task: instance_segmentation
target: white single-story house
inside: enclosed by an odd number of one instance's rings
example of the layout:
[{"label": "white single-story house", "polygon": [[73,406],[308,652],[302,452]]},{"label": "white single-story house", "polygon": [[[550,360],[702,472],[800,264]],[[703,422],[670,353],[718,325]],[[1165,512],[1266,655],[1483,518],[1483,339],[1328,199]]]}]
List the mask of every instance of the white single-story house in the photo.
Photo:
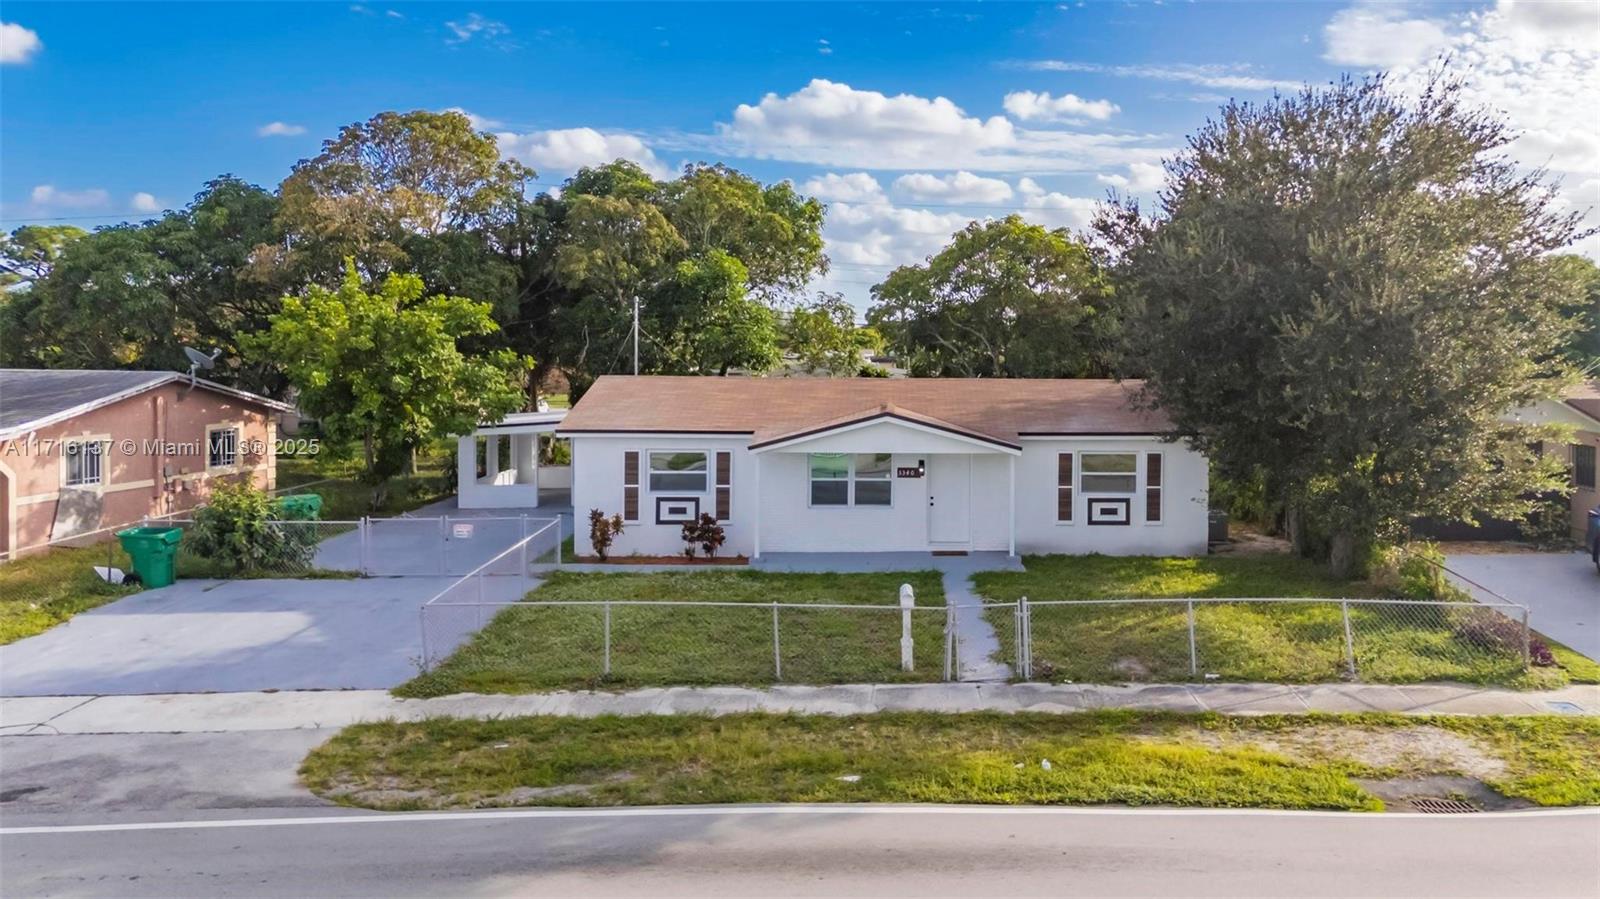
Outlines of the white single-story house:
[{"label": "white single-story house", "polygon": [[587,518],[590,509],[624,516],[626,527],[611,548],[612,555],[680,555],[683,522],[710,512],[725,528],[724,554],[754,557],[776,552],[1001,551],[1010,553],[1205,554],[1207,546],[1208,460],[1182,443],[1162,439],[1172,431],[1168,417],[1133,402],[1140,383],[1101,380],[943,379],[813,379],[609,376],[598,379],[554,430],[573,444],[572,496],[579,552],[590,553]]}]

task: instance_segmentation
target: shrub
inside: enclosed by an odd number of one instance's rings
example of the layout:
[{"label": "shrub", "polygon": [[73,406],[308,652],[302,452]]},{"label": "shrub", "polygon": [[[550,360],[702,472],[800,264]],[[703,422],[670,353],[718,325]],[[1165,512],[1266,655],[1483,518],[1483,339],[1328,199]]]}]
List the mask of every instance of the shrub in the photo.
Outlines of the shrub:
[{"label": "shrub", "polygon": [[714,557],[717,551],[725,542],[725,530],[710,513],[702,513],[697,520],[683,523],[682,538],[689,546],[684,554],[691,558],[697,545],[708,559]]},{"label": "shrub", "polygon": [[1543,549],[1570,549],[1574,543],[1570,522],[1570,507],[1566,497],[1556,495],[1541,500],[1533,511],[1519,523],[1519,530],[1525,539]]},{"label": "shrub", "polygon": [[610,549],[616,536],[622,533],[624,529],[623,517],[619,514],[615,514],[608,519],[600,509],[591,509],[589,516],[591,544],[597,557],[603,562],[608,559]]},{"label": "shrub", "polygon": [[1448,580],[1444,563],[1444,554],[1435,542],[1418,541],[1402,545],[1383,546],[1376,549],[1371,565],[1371,580],[1385,590],[1406,598],[1420,600],[1468,601],[1473,598]]},{"label": "shrub", "polygon": [[309,568],[318,541],[313,527],[286,527],[274,521],[275,508],[267,494],[247,484],[235,486],[222,486],[214,490],[207,505],[196,510],[194,526],[186,537],[187,549],[202,557],[235,571],[290,571]]}]

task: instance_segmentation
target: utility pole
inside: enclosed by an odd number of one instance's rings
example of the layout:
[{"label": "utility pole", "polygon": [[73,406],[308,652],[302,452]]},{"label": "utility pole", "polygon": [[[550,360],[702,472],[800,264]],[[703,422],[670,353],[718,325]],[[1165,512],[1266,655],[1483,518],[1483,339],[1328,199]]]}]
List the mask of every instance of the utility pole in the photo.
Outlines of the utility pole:
[{"label": "utility pole", "polygon": [[633,298],[632,334],[633,346],[633,372],[635,376],[639,375],[639,299],[636,293]]}]

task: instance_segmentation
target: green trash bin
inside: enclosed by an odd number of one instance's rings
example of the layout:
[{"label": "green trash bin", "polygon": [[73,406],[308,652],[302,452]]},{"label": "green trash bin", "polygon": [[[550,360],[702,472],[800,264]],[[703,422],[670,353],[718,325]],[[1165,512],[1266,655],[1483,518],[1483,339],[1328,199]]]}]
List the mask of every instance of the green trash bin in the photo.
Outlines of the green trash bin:
[{"label": "green trash bin", "polygon": [[284,496],[276,500],[277,512],[282,519],[289,520],[316,520],[320,518],[320,512],[323,502],[320,495],[307,493]]},{"label": "green trash bin", "polygon": [[136,527],[123,530],[116,533],[122,547],[131,558],[134,571],[146,587],[163,587],[175,582],[175,559],[182,532],[180,528],[150,527]]}]

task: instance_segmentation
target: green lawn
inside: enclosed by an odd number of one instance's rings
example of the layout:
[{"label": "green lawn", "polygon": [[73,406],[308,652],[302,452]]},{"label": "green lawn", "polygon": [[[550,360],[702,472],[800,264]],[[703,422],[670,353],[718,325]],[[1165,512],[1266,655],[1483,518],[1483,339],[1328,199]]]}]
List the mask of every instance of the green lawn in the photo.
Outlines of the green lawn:
[{"label": "green lawn", "polygon": [[104,582],[93,572],[93,566],[108,566],[129,570],[131,561],[114,539],[100,544],[80,548],[56,547],[0,564],[0,644],[9,643],[44,631],[79,613],[138,591],[137,587],[113,586]]},{"label": "green lawn", "polygon": [[785,802],[920,802],[1010,804],[1101,804],[1383,810],[1384,779],[1464,774],[1515,800],[1542,805],[1600,805],[1600,717],[1410,718],[1381,715],[1229,717],[1117,711],[1060,715],[979,713],[947,714],[892,712],[850,717],[743,714],[724,716],[552,717],[371,723],[349,727],[307,756],[299,772],[312,791],[342,804],[381,809],[452,808],[523,805],[589,806]]},{"label": "green lawn", "polygon": [[[1303,682],[1333,681],[1345,677],[1344,622],[1338,603],[1195,604],[1198,673],[1191,673],[1186,604],[1128,606],[1082,605],[1035,606],[1032,615],[1034,679],[1095,682],[1200,680]],[[994,602],[1125,598],[1380,597],[1372,583],[1333,580],[1315,562],[1287,556],[1232,556],[1185,558],[1083,556],[1029,556],[1025,572],[987,572],[974,577],[979,594]],[[1395,683],[1444,680],[1543,687],[1593,675],[1585,665],[1525,671],[1500,622],[1492,612],[1416,606],[1354,606],[1349,613],[1359,679]],[[1014,632],[1010,608],[986,613],[1000,635],[1005,659],[1014,659]]]},{"label": "green lawn", "polygon": [[[894,605],[901,583],[912,583],[919,606],[943,606],[940,574],[931,571],[858,574],[806,574],[720,569],[657,573],[555,573],[527,597],[530,601],[616,600],[730,602],[748,607],[613,607],[611,625],[611,676],[602,677],[603,613],[599,607],[542,607],[526,603],[506,608],[442,664],[395,689],[397,696],[432,696],[460,692],[516,692],[600,686],[622,688],[669,684],[761,684],[775,681],[771,603],[870,605]],[[899,670],[900,614],[875,611],[783,609],[778,615],[783,682],[810,683],[939,680],[942,675],[944,614],[935,610],[913,616],[915,671]],[[449,618],[478,614],[476,607],[433,606],[428,610],[442,630],[473,623]]]}]

